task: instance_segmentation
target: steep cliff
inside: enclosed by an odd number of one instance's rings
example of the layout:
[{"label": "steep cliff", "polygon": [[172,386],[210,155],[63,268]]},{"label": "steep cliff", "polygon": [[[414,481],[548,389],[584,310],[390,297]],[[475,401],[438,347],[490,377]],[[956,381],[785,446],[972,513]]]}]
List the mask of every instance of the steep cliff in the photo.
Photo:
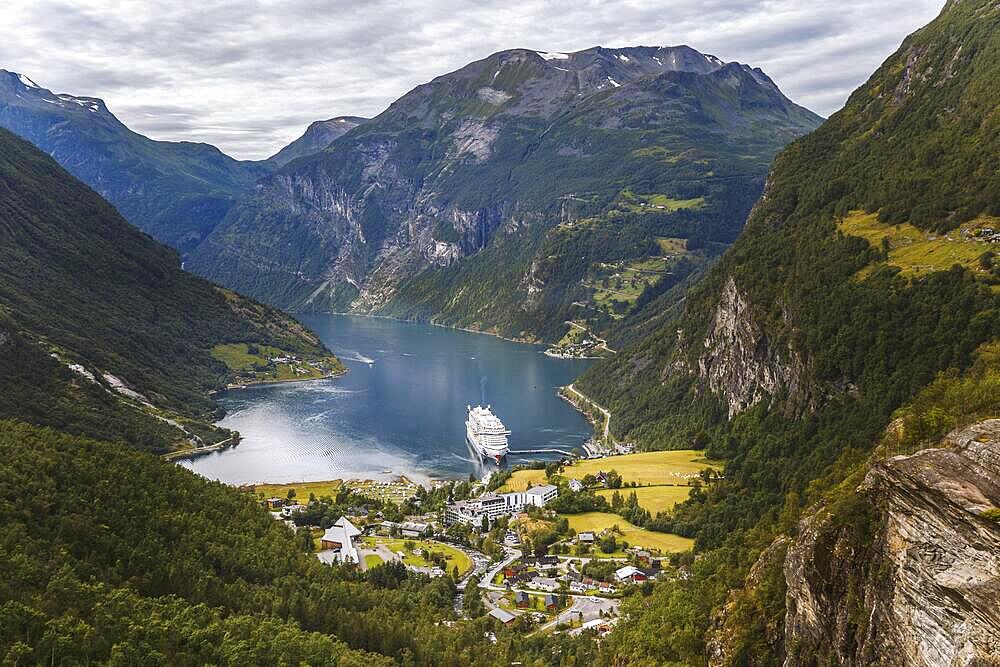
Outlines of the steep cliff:
[{"label": "steep cliff", "polygon": [[420,86],[316,155],[296,161],[258,185],[192,257],[191,269],[284,308],[376,312],[496,330],[512,335],[549,338],[560,336],[566,320],[608,307],[583,282],[603,264],[664,257],[659,240],[677,238],[712,251],[736,237],[775,153],[788,142],[818,125],[819,117],[791,103],[759,69],[720,61],[686,47],[597,48],[569,54],[514,50],[501,52]]},{"label": "steep cliff", "polygon": [[834,663],[846,665],[1000,665],[1000,468],[1000,419],[985,420],[947,434],[940,447],[877,462],[857,489],[869,504],[866,531],[856,531],[857,524],[842,525],[842,518],[821,510],[803,521],[784,566],[787,585],[786,666]]}]

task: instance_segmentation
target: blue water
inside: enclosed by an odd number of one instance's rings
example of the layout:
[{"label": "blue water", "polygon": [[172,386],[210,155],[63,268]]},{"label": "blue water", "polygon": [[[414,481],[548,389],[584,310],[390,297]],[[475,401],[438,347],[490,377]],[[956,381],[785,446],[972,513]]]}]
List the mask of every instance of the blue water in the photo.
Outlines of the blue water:
[{"label": "blue water", "polygon": [[228,414],[219,425],[239,431],[244,438],[237,447],[181,463],[204,476],[233,484],[356,478],[384,479],[404,474],[418,481],[483,475],[484,467],[465,442],[466,404],[489,403],[512,432],[510,463],[558,457],[552,454],[516,455],[517,450],[553,447],[568,449],[582,445],[592,431],[581,415],[556,395],[555,388],[569,383],[589,366],[590,361],[553,359],[544,355],[540,347],[513,343],[490,336],[392,320],[338,315],[319,315],[301,317],[346,364],[350,372],[337,379],[257,387],[227,392],[218,397]]}]

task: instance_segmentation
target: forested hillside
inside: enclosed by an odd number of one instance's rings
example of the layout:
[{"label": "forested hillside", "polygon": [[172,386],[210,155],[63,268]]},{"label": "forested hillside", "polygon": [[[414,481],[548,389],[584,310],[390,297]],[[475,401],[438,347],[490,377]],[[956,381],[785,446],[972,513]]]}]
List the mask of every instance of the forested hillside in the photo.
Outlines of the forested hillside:
[{"label": "forested hillside", "polygon": [[213,421],[216,406],[207,393],[225,384],[230,370],[210,355],[215,344],[243,342],[267,344],[306,356],[321,357],[329,354],[314,335],[291,318],[181,271],[177,254],[128,224],[108,203],[57,165],[53,159],[5,130],[0,130],[0,350],[0,414],[91,436],[126,439],[135,444],[163,451],[188,438],[161,416]]},{"label": "forested hillside", "polygon": [[[765,191],[740,239],[688,296],[682,313],[670,316],[658,330],[587,373],[576,385],[612,411],[615,435],[649,448],[706,446],[708,457],[727,459],[725,479],[676,510],[672,528],[695,539],[702,554],[689,581],[662,589],[646,612],[638,613],[608,649],[620,658],[702,662],[714,650],[719,663],[780,664],[784,651],[785,582],[782,576],[783,551],[771,543],[776,534],[795,530],[796,517],[850,475],[864,476],[868,458],[893,415],[933,381],[968,370],[978,349],[1000,338],[1000,279],[995,263],[1000,195],[995,147],[1000,99],[1000,12],[992,2],[950,2],[938,20],[911,36],[828,123],[779,154]],[[929,430],[939,435],[965,421],[942,409]],[[668,629],[663,642],[643,641],[651,623]],[[730,597],[760,555],[744,593]],[[839,497],[865,505],[849,483]],[[974,418],[997,416],[995,403]],[[858,530],[875,540],[873,525]],[[983,393],[974,380],[968,394]]]},{"label": "forested hillside", "polygon": [[632,310],[647,288],[654,291],[677,274],[707,263],[735,238],[760,192],[773,155],[791,140],[814,128],[821,119],[787,99],[761,70],[737,63],[725,63],[687,47],[594,48],[567,54],[515,49],[498,53],[421,85],[317,154],[296,161],[257,185],[191,257],[193,271],[254,297],[291,310],[354,310],[477,328],[529,339],[559,340],[571,320],[583,320],[603,330]]},{"label": "forested hillside", "polygon": [[248,495],[131,449],[10,422],[0,422],[0,573],[0,649],[9,664],[79,664],[372,665],[481,666],[510,664],[513,659],[543,665],[554,652],[565,655],[570,665],[590,662],[590,644],[567,639],[517,638],[506,632],[495,645],[486,640],[487,619],[451,627],[441,622],[454,617],[451,578],[430,580],[385,567],[367,580],[357,572],[321,564],[285,524],[276,521]]}]

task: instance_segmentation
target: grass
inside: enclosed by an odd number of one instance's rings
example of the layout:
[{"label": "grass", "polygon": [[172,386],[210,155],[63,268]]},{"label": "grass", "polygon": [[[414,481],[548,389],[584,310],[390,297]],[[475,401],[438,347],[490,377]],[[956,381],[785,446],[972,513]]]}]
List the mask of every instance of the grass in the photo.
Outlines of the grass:
[{"label": "grass", "polygon": [[382,558],[376,554],[366,554],[364,559],[366,570],[383,564],[384,562]]},{"label": "grass", "polygon": [[633,481],[640,485],[669,485],[684,484],[703,469],[722,467],[719,463],[705,459],[702,452],[694,450],[673,450],[667,451],[648,452],[581,461],[565,469],[563,477],[580,479],[588,474],[596,475],[600,471],[616,470],[622,477],[623,481],[629,483]]},{"label": "grass", "polygon": [[634,193],[629,190],[624,190],[621,194],[620,207],[627,210],[638,213],[653,212],[674,212],[684,209],[697,209],[702,208],[705,202],[705,198],[701,197],[686,199],[675,199],[663,194],[656,193],[643,195]]},{"label": "grass", "polygon": [[416,493],[418,486],[402,477],[403,481],[390,483],[367,480],[362,481],[354,480],[347,482],[348,486],[356,492],[367,497],[401,504]]},{"label": "grass", "polygon": [[275,347],[263,345],[252,347],[246,343],[215,344],[211,352],[212,357],[225,364],[235,376],[234,384],[250,384],[264,382],[281,382],[324,378],[343,371],[343,366],[339,360],[334,357],[325,357],[317,359],[298,359],[292,362],[284,363],[271,362],[271,359],[294,356],[290,353]]},{"label": "grass", "polygon": [[530,486],[536,486],[543,485],[547,483],[544,470],[519,470],[514,472],[510,478],[496,491],[502,493],[526,490]]},{"label": "grass", "polygon": [[[651,487],[626,488],[620,489],[619,492],[623,500],[628,498],[633,491],[636,493],[640,506],[647,510],[654,516],[661,511],[671,511],[676,504],[688,499],[691,488],[687,486],[649,486]],[[596,492],[610,502],[615,490],[604,489]]]},{"label": "grass", "polygon": [[318,498],[325,496],[335,497],[342,484],[342,480],[327,480],[329,481],[301,482],[282,484],[259,484],[254,486],[254,491],[257,495],[266,498],[276,497],[285,498],[289,490],[295,489],[296,494],[295,499],[302,504],[307,503],[311,492]]},{"label": "grass", "polygon": [[[403,552],[403,564],[419,567],[429,567],[433,564],[423,556],[415,553],[417,549],[436,552],[443,554],[447,564],[445,569],[447,574],[451,574],[453,567],[458,567],[460,577],[472,569],[472,560],[463,552],[453,547],[441,543],[424,540],[411,540],[400,538],[377,538],[367,537],[362,540],[363,544],[371,547],[377,544],[382,544],[395,553]],[[412,550],[406,548],[406,542],[412,542],[413,546]]]},{"label": "grass", "polygon": [[664,254],[677,255],[687,253],[687,240],[682,238],[662,237],[657,237],[656,242]]},{"label": "grass", "polygon": [[857,277],[862,279],[883,264],[898,267],[904,276],[921,276],[932,272],[947,270],[956,263],[980,273],[979,257],[993,246],[989,242],[975,238],[976,231],[984,227],[1000,228],[1000,220],[986,217],[979,218],[943,235],[925,232],[909,224],[891,225],[878,222],[877,214],[854,211],[838,223],[838,229],[845,234],[864,238],[874,249],[883,249],[883,239],[888,239],[889,249],[887,260],[869,265],[860,271]]},{"label": "grass", "polygon": [[[649,531],[635,526],[616,514],[597,512],[590,512],[572,515],[564,515],[569,522],[570,527],[578,533],[588,531],[599,533],[617,524],[624,534],[617,536],[619,541],[624,540],[631,546],[640,546],[646,549],[655,550],[662,553],[684,551],[691,549],[694,543],[691,539],[672,534]],[[623,554],[601,554],[596,548],[594,556],[615,557]]]}]

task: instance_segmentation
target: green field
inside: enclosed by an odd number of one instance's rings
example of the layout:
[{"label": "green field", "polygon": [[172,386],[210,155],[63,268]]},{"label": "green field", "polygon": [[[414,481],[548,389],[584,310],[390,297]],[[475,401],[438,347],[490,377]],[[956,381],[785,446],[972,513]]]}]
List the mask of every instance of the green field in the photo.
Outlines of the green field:
[{"label": "green field", "polygon": [[[636,493],[639,505],[655,516],[659,511],[671,511],[676,504],[688,499],[691,488],[687,486],[648,486],[650,487],[628,488],[619,489],[619,492],[623,500],[628,498],[632,492]],[[605,497],[610,504],[614,490],[603,489],[597,491],[597,495]]]},{"label": "green field", "polygon": [[537,486],[547,484],[544,470],[519,470],[514,472],[510,478],[496,491],[500,493],[522,491],[526,489],[530,486]]},{"label": "green field", "polygon": [[705,468],[719,468],[721,464],[704,459],[703,452],[693,450],[673,450],[669,451],[648,452],[581,461],[565,469],[563,477],[580,479],[589,473],[595,475],[601,471],[616,470],[626,483],[635,482],[640,485],[670,485],[685,484],[694,476]]},{"label": "green field", "polygon": [[[693,547],[694,541],[677,535],[650,531],[634,526],[616,514],[597,512],[590,512],[572,515],[564,515],[568,520],[570,525],[577,533],[589,531],[598,533],[617,524],[624,534],[617,536],[620,541],[624,540],[631,546],[638,546],[663,553],[689,550]],[[621,556],[622,552],[611,554],[606,554],[595,553],[596,556],[614,557]]]},{"label": "green field", "polygon": [[[613,469],[619,473],[625,483],[635,482],[641,486],[661,487],[659,491],[635,489],[640,495],[640,504],[646,507],[641,501],[643,494],[659,506],[675,497],[686,499],[689,490],[684,486],[704,468],[720,469],[722,464],[705,459],[702,452],[694,450],[672,450],[668,451],[649,452],[581,461],[566,467],[559,477],[566,479],[581,479],[588,474],[594,475],[602,471],[607,472]],[[509,480],[497,492],[523,491],[530,486],[547,484],[544,470],[520,470],[514,472]],[[633,489],[622,489],[622,493],[626,495]]]},{"label": "green field", "polygon": [[[461,577],[472,569],[472,561],[464,552],[446,544],[424,540],[410,540],[399,538],[364,537],[361,544],[370,548],[377,544],[384,545],[394,553],[402,552],[404,564],[419,567],[429,567],[433,564],[422,556],[415,553],[417,549],[442,553],[445,557],[447,562],[446,573],[451,574],[452,568],[457,566]],[[410,542],[414,545],[412,550],[406,548],[406,542]]]},{"label": "green field", "polygon": [[316,379],[326,377],[343,372],[344,368],[341,362],[333,356],[314,359],[299,359],[281,363],[271,360],[295,356],[278,348],[264,345],[252,346],[245,343],[231,343],[215,345],[211,352],[212,357],[221,362],[234,374],[233,384],[249,384],[269,382],[280,382]]},{"label": "green field", "polygon": [[642,213],[647,212],[673,212],[684,209],[697,209],[702,207],[705,201],[704,197],[684,199],[675,199],[663,194],[649,194],[643,195],[634,193],[628,190],[623,190],[621,194],[620,207],[629,211]]},{"label": "green field", "polygon": [[401,477],[401,481],[387,483],[370,480],[350,480],[346,485],[356,492],[367,497],[401,504],[416,493],[417,485]]},{"label": "green field", "polygon": [[342,484],[342,480],[331,480],[327,481],[305,482],[282,484],[262,484],[254,485],[254,491],[259,497],[268,498],[274,497],[285,498],[289,490],[294,489],[296,493],[295,499],[303,505],[307,502],[311,492],[317,499],[326,496],[335,497]]},{"label": "green field", "polygon": [[376,554],[366,554],[364,558],[366,570],[383,564],[384,562],[381,557]]},{"label": "green field", "polygon": [[981,272],[979,257],[992,248],[992,244],[976,238],[976,231],[984,227],[1000,228],[1000,219],[982,217],[946,234],[927,233],[909,224],[891,225],[879,222],[877,214],[855,211],[838,223],[838,229],[845,234],[864,238],[873,248],[882,250],[884,238],[889,240],[888,260],[867,266],[857,276],[862,279],[883,264],[898,267],[904,276],[918,276],[937,271],[945,271],[956,263],[974,271]]}]

